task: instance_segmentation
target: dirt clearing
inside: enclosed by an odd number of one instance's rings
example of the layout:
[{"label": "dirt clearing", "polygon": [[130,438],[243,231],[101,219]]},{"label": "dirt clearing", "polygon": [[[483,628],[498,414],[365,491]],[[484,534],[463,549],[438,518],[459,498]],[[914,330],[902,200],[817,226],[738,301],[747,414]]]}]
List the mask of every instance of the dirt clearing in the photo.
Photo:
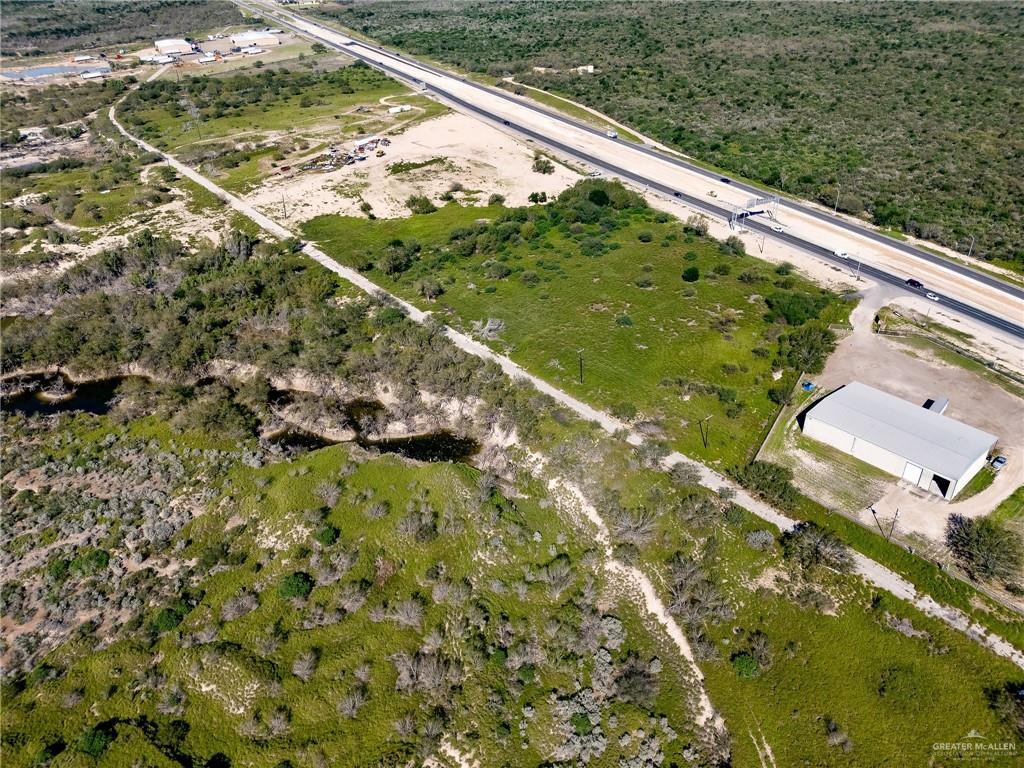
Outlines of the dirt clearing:
[{"label": "dirt clearing", "polygon": [[[405,201],[412,195],[423,195],[435,202],[457,182],[463,189],[452,194],[459,203],[485,205],[492,194],[503,194],[507,206],[527,205],[530,193],[543,191],[549,196],[557,194],[581,178],[576,172],[556,162],[552,174],[533,172],[534,151],[530,146],[468,116],[451,113],[419,123],[397,135],[388,135],[391,143],[381,158],[370,152],[366,160],[326,173],[306,172],[266,181],[246,197],[247,201],[283,223],[294,225],[323,214],[364,215],[360,207],[365,200],[375,215],[384,219],[411,215]],[[345,149],[351,149],[355,142],[346,142]]]}]

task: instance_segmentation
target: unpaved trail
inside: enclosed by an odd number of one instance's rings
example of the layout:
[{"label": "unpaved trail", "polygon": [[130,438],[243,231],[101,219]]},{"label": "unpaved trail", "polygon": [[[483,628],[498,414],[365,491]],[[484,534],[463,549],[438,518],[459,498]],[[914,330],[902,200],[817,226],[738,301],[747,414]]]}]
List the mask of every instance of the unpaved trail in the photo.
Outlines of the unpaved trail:
[{"label": "unpaved trail", "polygon": [[[857,572],[869,583],[915,605],[918,609],[945,622],[1024,670],[1024,654],[1000,636],[984,631],[956,608],[939,604],[927,595],[919,595],[912,585],[893,571],[854,551]],[[498,354],[482,343],[445,325],[444,334],[462,351],[495,363],[512,379],[525,380],[587,421],[595,422],[610,434],[621,433],[629,444],[636,446],[643,442],[642,436],[620,420],[583,402],[528,372],[508,357]],[[268,233],[282,240],[294,237],[292,233],[244,201],[234,196],[177,159],[131,134],[116,119],[117,102],[109,111],[110,120],[119,132],[144,150],[158,153],[180,173],[222,199],[235,210],[249,218]],[[673,452],[662,461],[663,468],[669,469],[678,464],[686,464],[699,470],[702,485],[716,491],[727,487],[734,492],[733,501],[782,531],[793,529],[797,522],[752,496],[731,480],[677,452]],[[383,298],[401,307],[413,321],[423,324],[431,315],[380,287],[355,270],[342,265],[311,244],[306,244],[302,251],[326,268],[372,296]]]},{"label": "unpaved trail", "polygon": [[[614,558],[609,530],[602,517],[577,486],[563,478],[555,477],[548,480],[547,486],[556,503],[562,511],[574,517],[573,510],[577,511],[596,528],[595,540],[602,548],[604,555],[604,567],[611,581],[620,591],[641,597],[643,606],[665,631],[686,662],[696,684],[696,721],[699,726],[724,731],[725,727],[724,721],[715,709],[705,688],[704,677],[697,663],[692,648],[681,628],[668,611],[647,575],[634,566],[627,565]],[[542,460],[532,462],[536,469]]]}]

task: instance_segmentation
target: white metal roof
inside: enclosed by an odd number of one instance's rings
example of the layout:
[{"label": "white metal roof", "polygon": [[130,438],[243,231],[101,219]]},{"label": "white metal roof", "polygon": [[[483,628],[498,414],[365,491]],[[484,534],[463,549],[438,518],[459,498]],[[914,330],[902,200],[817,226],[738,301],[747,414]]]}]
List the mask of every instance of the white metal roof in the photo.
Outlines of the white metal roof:
[{"label": "white metal roof", "polygon": [[239,43],[262,41],[270,39],[276,39],[272,33],[265,31],[257,31],[250,30],[232,34],[230,38],[232,42]]},{"label": "white metal roof", "polygon": [[824,398],[811,408],[806,418],[823,422],[902,457],[947,479],[956,480],[996,443],[996,436],[858,382],[852,382]]}]

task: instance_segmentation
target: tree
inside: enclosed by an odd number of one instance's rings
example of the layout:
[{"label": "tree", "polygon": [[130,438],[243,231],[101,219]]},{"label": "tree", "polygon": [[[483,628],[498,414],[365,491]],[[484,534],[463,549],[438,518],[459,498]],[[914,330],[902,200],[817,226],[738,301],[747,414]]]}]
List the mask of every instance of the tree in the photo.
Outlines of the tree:
[{"label": "tree", "polygon": [[1012,581],[1018,577],[1024,557],[1024,549],[1018,536],[988,518],[972,519],[954,513],[948,519],[946,529],[946,544],[963,567],[976,579]]},{"label": "tree", "polygon": [[799,522],[792,530],[785,533],[782,538],[783,555],[788,560],[795,562],[805,573],[810,574],[822,567],[831,568],[840,572],[848,572],[852,567],[853,562],[848,548],[831,532],[810,521]]},{"label": "tree", "polygon": [[687,282],[696,282],[699,280],[700,274],[699,268],[695,266],[690,266],[683,271],[682,275],[682,279]]}]

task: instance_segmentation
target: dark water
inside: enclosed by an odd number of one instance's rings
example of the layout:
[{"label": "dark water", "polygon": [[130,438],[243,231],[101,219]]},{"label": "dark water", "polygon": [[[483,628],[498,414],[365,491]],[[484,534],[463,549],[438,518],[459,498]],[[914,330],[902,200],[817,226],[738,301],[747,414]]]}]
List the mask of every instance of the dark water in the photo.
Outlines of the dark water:
[{"label": "dark water", "polygon": [[[427,462],[466,462],[480,450],[480,446],[474,439],[461,437],[446,430],[415,437],[372,440],[358,434],[355,442],[366,450],[374,450],[383,454],[391,453],[415,460]],[[270,439],[275,444],[290,452],[301,452],[321,449],[339,443],[295,427],[291,427]]]},{"label": "dark water", "polygon": [[[18,382],[28,384],[29,390],[13,396],[0,396],[0,409],[4,414],[17,413],[25,416],[46,415],[76,411],[99,415],[107,414],[112,406],[118,388],[122,382],[131,377],[118,377],[77,384],[60,375],[26,377]],[[52,401],[42,396],[44,392],[62,393],[68,396],[56,401]],[[8,382],[7,387],[12,389],[15,382]]]},{"label": "dark water", "polygon": [[269,442],[279,446],[286,450],[298,452],[316,450],[336,444],[336,443],[320,436],[297,428],[291,427],[274,436],[269,438]]},{"label": "dark water", "polygon": [[404,438],[376,440],[367,440],[361,436],[357,438],[357,443],[364,448],[377,450],[382,453],[394,453],[410,459],[428,462],[466,462],[480,451],[480,446],[478,442],[470,438],[461,437],[450,432],[444,430],[426,435]]},{"label": "dark water", "polygon": [[[25,385],[28,390],[12,396],[0,396],[0,410],[5,414],[15,413],[30,416],[77,412],[101,415],[109,413],[116,397],[118,389],[123,382],[142,377],[116,377],[78,384],[60,375],[41,375],[5,382],[5,389],[12,389]],[[480,450],[480,445],[473,439],[459,436],[445,430],[421,436],[374,440],[366,437],[386,416],[386,409],[381,403],[371,400],[358,400],[345,404],[346,421],[357,431],[356,443],[365,449],[396,454],[410,459],[427,462],[466,462]],[[270,440],[287,451],[297,452],[317,450],[337,443],[296,427],[290,427]],[[276,390],[270,394],[274,405],[285,404],[291,396],[289,392]],[[45,392],[66,394],[61,400],[51,401],[41,396]],[[213,380],[204,380],[198,385],[209,384]]]}]

